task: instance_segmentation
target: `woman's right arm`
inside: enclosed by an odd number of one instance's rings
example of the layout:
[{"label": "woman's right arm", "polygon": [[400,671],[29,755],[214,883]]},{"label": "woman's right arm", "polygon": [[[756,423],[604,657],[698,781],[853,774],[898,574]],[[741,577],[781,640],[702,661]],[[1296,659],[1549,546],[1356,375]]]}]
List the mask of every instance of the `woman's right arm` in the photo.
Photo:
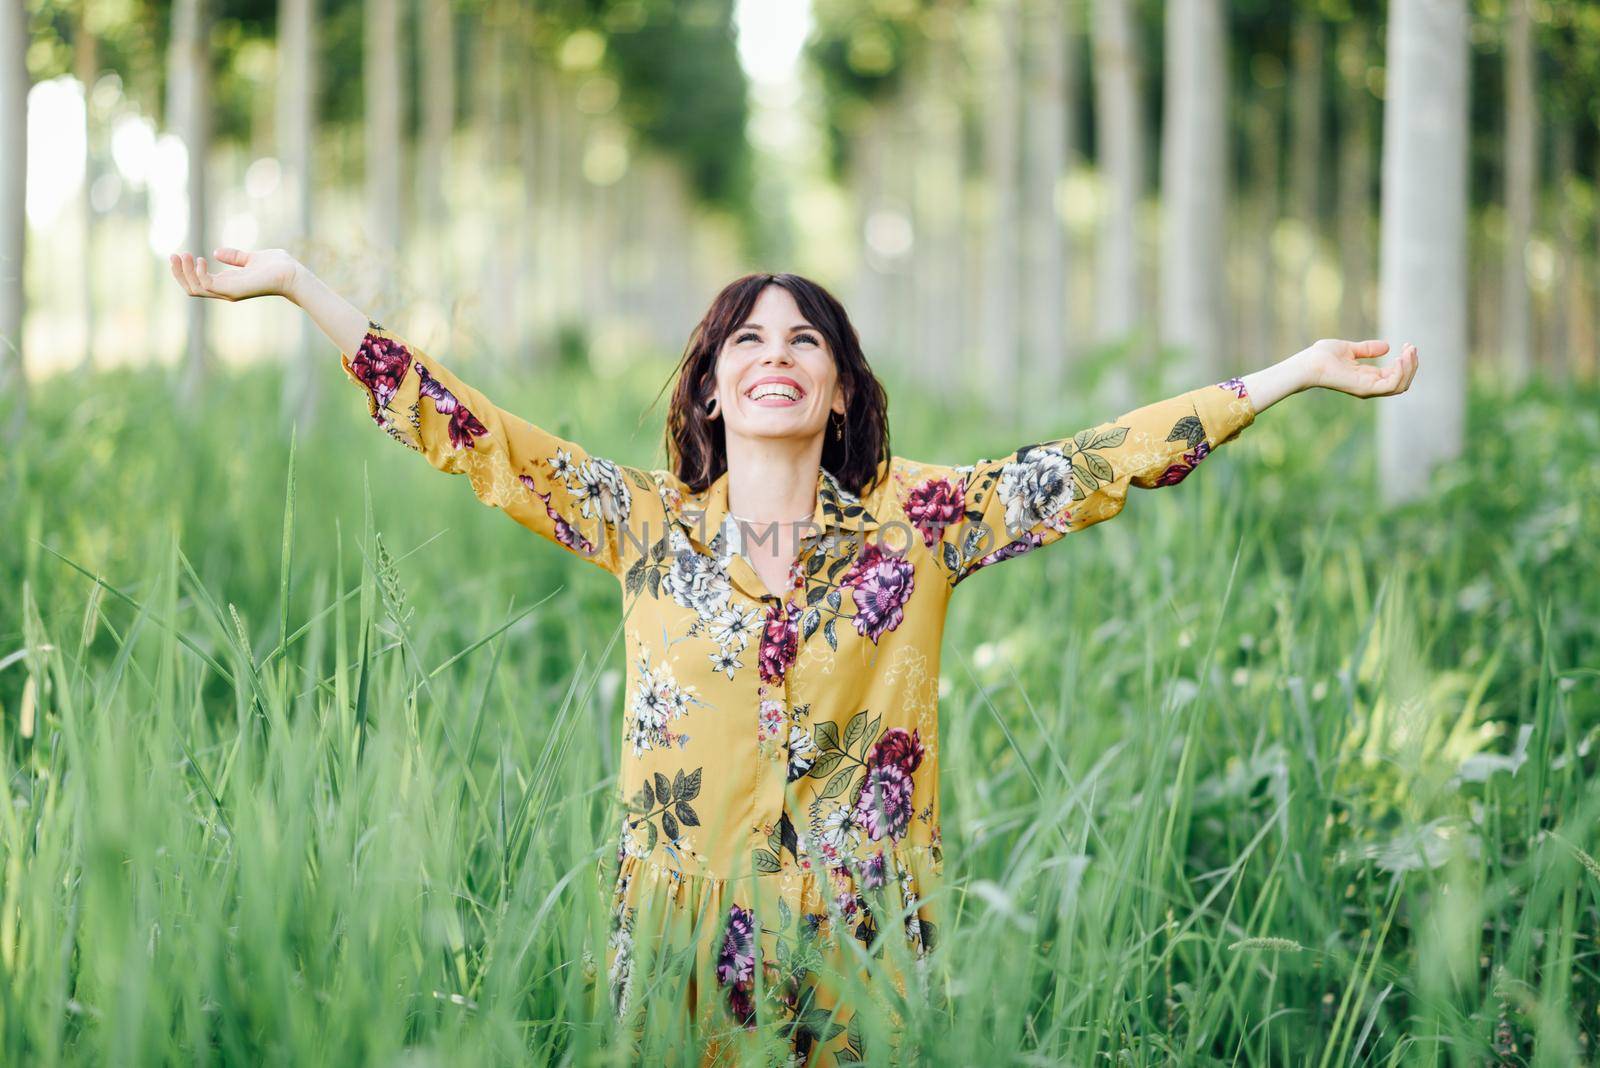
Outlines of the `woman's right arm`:
[{"label": "woman's right arm", "polygon": [[[275,263],[272,250],[248,253],[222,248],[218,257],[243,269],[211,276],[184,258],[173,270],[193,295],[230,299],[276,291],[304,309],[339,349],[346,376],[364,390],[374,422],[402,444],[418,451],[439,471],[467,474],[477,498],[582,558],[620,576],[660,532],[662,509],[656,486],[647,473],[613,463],[499,408],[428,354],[378,324],[295,261]],[[271,278],[256,277],[270,267]]]}]

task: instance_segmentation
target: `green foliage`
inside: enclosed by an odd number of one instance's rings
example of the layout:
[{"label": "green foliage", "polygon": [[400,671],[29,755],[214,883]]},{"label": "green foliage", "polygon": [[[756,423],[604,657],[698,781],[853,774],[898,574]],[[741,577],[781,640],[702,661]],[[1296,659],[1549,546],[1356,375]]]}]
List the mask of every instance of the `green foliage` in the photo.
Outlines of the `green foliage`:
[{"label": "green foliage", "polygon": [[[1179,486],[1135,493],[1122,517],[964,582],[947,626],[940,733],[947,914],[925,989],[915,980],[902,1027],[907,1061],[1207,1064],[1360,1063],[1584,1060],[1596,1044],[1594,934],[1600,927],[1600,586],[1600,408],[1593,390],[1533,388],[1516,398],[1474,390],[1468,457],[1444,469],[1429,500],[1384,513],[1372,483],[1374,403],[1311,392],[1268,412]],[[263,407],[281,386],[264,367],[221,382],[208,409],[177,411],[159,374],[126,372],[43,383],[30,444],[0,457],[10,536],[0,544],[0,860],[5,874],[0,933],[0,1063],[326,1062],[591,1063],[627,1049],[605,1010],[608,910],[592,876],[627,808],[614,802],[620,667],[614,580],[509,522],[371,426],[362,396],[329,367],[326,413],[289,442]],[[549,375],[522,389],[485,387],[505,406],[629,463],[650,463],[654,441],[629,445],[653,373],[611,383]],[[896,451],[945,463],[1003,447],[980,418],[943,417],[907,384],[897,390]],[[697,1045],[681,1013],[681,959],[641,952],[648,1064]],[[660,835],[704,819],[691,764],[636,799]],[[844,768],[873,729],[866,719],[818,742]],[[868,1012],[851,1042],[877,1064],[887,1024]],[[1015,436],[1095,424],[1104,414],[1082,408]]]}]

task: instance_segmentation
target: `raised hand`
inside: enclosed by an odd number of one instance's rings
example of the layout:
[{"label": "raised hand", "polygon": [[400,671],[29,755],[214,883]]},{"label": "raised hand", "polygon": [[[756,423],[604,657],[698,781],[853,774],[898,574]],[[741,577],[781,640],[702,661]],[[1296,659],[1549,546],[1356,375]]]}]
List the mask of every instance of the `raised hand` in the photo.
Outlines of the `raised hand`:
[{"label": "raised hand", "polygon": [[269,249],[246,251],[223,246],[215,251],[216,259],[237,269],[214,274],[207,270],[205,259],[186,252],[170,254],[169,262],[173,275],[190,295],[236,301],[258,296],[287,295],[301,264],[283,249]]},{"label": "raised hand", "polygon": [[1360,397],[1388,396],[1403,393],[1409,386],[1419,366],[1416,346],[1410,343],[1404,344],[1398,359],[1384,368],[1356,362],[1381,356],[1389,351],[1389,343],[1382,340],[1351,341],[1335,339],[1320,339],[1293,357],[1300,365],[1306,386],[1320,386]]}]

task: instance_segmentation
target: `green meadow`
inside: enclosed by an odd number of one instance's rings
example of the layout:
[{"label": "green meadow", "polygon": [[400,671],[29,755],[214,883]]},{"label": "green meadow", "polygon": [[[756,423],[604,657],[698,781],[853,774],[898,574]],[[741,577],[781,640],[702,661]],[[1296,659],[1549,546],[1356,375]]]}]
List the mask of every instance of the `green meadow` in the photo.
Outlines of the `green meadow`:
[{"label": "green meadow", "polygon": [[[1569,1064],[1591,1060],[1600,1035],[1600,627],[1600,394],[1536,382],[1513,398],[1485,379],[1472,383],[1465,459],[1440,468],[1428,498],[1386,511],[1374,485],[1375,402],[1313,391],[1273,408],[1177,487],[1133,491],[1120,517],[962,583],[945,636],[940,733],[947,920],[925,982],[902,1006],[906,1057],[937,1064]],[[330,353],[320,414],[289,429],[276,418],[277,371],[261,365],[217,381],[204,409],[181,410],[161,373],[127,370],[39,383],[29,441],[0,457],[5,535],[0,556],[0,1062],[7,1064],[624,1064],[629,1046],[606,1012],[604,953],[610,916],[594,877],[614,830],[623,665],[616,581],[478,503],[466,479],[442,474],[383,435]],[[665,356],[612,377],[571,369],[486,386],[501,405],[618,461],[658,467]],[[888,375],[897,454],[960,463],[1112,416],[1072,399],[1015,434],[918,392],[909,375]],[[693,1054],[670,973],[650,982],[646,1061],[662,1065]],[[865,1048],[884,1050],[884,1021],[871,1021]],[[471,380],[469,355],[439,354]]]}]

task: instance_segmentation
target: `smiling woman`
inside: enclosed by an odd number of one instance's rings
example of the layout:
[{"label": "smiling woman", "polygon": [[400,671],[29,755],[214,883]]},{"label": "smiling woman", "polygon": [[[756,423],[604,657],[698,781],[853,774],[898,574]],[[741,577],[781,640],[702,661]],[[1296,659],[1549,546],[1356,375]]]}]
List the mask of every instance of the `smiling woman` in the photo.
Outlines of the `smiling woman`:
[{"label": "smiling woman", "polygon": [[[334,339],[376,425],[441,471],[467,474],[476,498],[617,577],[627,657],[614,844],[599,871],[612,916],[603,969],[608,1002],[637,1038],[665,999],[699,1028],[706,1063],[771,1039],[804,1064],[894,1059],[896,1050],[870,1048],[862,1012],[894,1022],[896,998],[933,996],[926,972],[945,920],[939,777],[939,670],[943,629],[952,592],[971,575],[1120,514],[1130,489],[1175,486],[1270,402],[1322,379],[1353,381],[1363,347],[1327,340],[1263,372],[1207,385],[1068,434],[960,465],[921,462],[890,454],[886,399],[841,305],[819,285],[793,275],[751,274],[724,287],[694,330],[677,374],[667,429],[668,467],[654,470],[621,466],[501,409],[433,357],[360,313],[296,264],[285,289]],[[808,516],[768,552],[752,556],[736,515],[758,523]],[[217,280],[237,293],[268,284],[250,274],[256,254],[236,253],[242,270]],[[223,295],[187,260],[173,271],[195,295]],[[1367,378],[1373,395],[1403,388],[1416,364],[1411,350],[1392,379]],[[284,265],[263,255],[262,275]]]}]

